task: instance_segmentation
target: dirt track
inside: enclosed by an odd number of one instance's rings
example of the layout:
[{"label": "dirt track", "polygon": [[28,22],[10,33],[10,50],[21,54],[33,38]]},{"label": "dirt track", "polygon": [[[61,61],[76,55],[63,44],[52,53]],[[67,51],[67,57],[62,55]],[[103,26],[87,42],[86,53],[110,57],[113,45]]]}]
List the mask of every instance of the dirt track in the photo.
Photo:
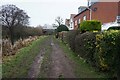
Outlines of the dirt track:
[{"label": "dirt track", "polygon": [[69,78],[75,78],[75,74],[73,73],[73,69],[68,58],[66,56],[62,49],[61,49],[57,43],[53,42],[52,41],[52,46],[51,61],[52,61],[50,66],[51,68],[50,67],[50,72],[49,77],[52,78],[60,77]]},{"label": "dirt track", "polygon": [[[51,39],[48,39],[48,41],[44,41],[47,42],[47,45],[46,42],[42,49],[44,50],[40,50],[44,52],[40,52],[40,53],[37,57],[36,55],[35,61],[34,59],[32,66],[31,64],[31,68],[28,74],[28,77],[31,78],[38,78],[40,73],[41,75],[39,76],[43,75],[47,75],[46,76],[42,76],[42,77],[49,78],[62,78],[60,77],[65,78],[75,78],[75,76],[74,71],[72,66],[73,64],[68,58],[60,47],[58,43],[53,40],[53,38],[49,38]],[[51,49],[48,55],[49,55],[46,62],[43,63],[45,64],[42,64],[42,60],[43,61],[45,57],[46,51],[45,49],[48,49],[46,47],[48,46],[50,46],[50,50]],[[46,45],[47,46],[45,47],[45,46]]]}]

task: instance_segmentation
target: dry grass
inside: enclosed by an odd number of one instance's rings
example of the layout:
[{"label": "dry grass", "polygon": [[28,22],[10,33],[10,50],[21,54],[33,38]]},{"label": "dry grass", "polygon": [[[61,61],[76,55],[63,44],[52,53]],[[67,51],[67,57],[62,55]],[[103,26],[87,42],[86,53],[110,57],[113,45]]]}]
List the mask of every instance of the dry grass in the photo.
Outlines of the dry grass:
[{"label": "dry grass", "polygon": [[5,56],[15,55],[17,51],[21,48],[25,47],[31,44],[31,42],[38,39],[40,37],[36,36],[32,37],[30,36],[29,38],[25,39],[24,40],[20,39],[18,41],[17,40],[13,46],[10,41],[11,40],[5,39],[3,39],[2,42],[2,54],[3,58]]}]

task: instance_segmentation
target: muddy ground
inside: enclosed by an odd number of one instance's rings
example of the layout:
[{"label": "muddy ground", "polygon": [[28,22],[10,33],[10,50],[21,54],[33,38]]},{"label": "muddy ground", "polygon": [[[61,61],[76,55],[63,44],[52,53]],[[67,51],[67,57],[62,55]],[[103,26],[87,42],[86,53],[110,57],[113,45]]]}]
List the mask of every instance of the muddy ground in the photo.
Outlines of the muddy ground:
[{"label": "muddy ground", "polygon": [[40,54],[36,56],[34,62],[33,60],[33,65],[32,63],[31,68],[28,73],[28,77],[31,78],[76,78],[74,71],[73,65],[75,64],[70,60],[68,58],[65,54],[63,50],[60,47],[58,43],[59,42],[57,42],[54,40],[53,39],[51,36],[46,42],[43,47],[40,53],[38,53]]}]

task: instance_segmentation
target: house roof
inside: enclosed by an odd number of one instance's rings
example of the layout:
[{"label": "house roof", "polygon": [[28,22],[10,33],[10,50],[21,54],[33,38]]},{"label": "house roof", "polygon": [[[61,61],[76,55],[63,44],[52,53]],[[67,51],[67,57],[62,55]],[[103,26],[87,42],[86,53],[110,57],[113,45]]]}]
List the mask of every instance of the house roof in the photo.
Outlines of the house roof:
[{"label": "house roof", "polygon": [[66,19],[65,22],[66,25],[68,25],[70,21],[70,19]]},{"label": "house roof", "polygon": [[69,21],[71,19],[67,19],[64,21]]},{"label": "house roof", "polygon": [[72,19],[77,15],[75,14],[71,14],[70,17],[70,19]]},{"label": "house roof", "polygon": [[86,8],[85,10],[80,13],[78,13],[78,14],[74,16],[74,18],[86,11],[89,9]]},{"label": "house roof", "polygon": [[[86,7],[86,9],[74,16],[74,18],[86,11],[88,10],[90,10]],[[95,3],[88,7],[90,8],[95,4],[99,2],[95,2]],[[80,7],[84,7],[86,6],[80,6],[79,9]]]},{"label": "house roof", "polygon": [[84,8],[86,7],[87,9],[87,6],[81,6],[77,8],[85,7]]}]

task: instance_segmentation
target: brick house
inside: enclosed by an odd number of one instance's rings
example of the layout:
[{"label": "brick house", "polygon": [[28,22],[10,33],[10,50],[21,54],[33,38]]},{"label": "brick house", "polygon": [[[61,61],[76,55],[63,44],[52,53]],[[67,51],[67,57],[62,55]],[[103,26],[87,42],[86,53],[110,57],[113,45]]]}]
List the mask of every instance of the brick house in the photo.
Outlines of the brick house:
[{"label": "brick house", "polygon": [[74,28],[74,20],[73,22],[74,18],[74,16],[77,14],[70,14],[70,19],[66,19],[65,21],[65,25],[70,29],[68,30],[73,30]]},{"label": "brick house", "polygon": [[[118,16],[120,16],[120,1],[118,2],[96,2],[92,3],[90,7],[88,9],[86,6],[86,8],[82,6],[79,7],[78,10],[79,13],[75,16],[73,22],[74,20],[74,28],[75,30],[79,28],[78,27],[81,21],[82,22],[84,20],[91,20],[89,19],[94,20],[99,20],[102,24],[111,22],[115,22]],[[91,10],[91,14],[90,12]]]},{"label": "brick house", "polygon": [[74,16],[77,14],[71,14],[70,17],[70,30],[73,30],[74,28]]},{"label": "brick house", "polygon": [[70,19],[65,19],[65,24],[69,29],[70,25]]}]

